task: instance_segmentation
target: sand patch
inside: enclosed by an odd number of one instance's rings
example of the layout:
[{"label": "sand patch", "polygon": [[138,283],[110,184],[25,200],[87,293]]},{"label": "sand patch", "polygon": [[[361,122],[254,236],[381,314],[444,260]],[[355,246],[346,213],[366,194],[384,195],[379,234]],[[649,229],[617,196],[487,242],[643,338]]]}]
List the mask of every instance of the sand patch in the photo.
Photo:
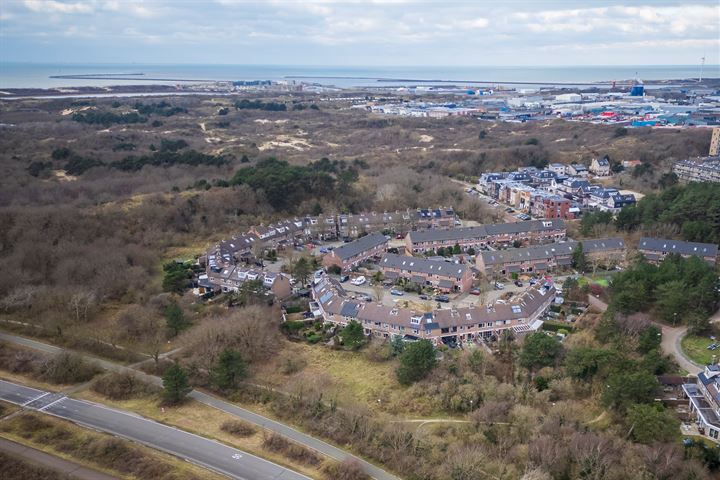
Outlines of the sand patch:
[{"label": "sand patch", "polygon": [[420,142],[427,143],[431,142],[435,139],[432,136],[423,134],[424,135],[420,135],[419,140]]},{"label": "sand patch", "polygon": [[307,141],[301,138],[293,137],[285,135],[279,135],[273,140],[264,143],[257,148],[261,151],[263,151],[275,148],[282,148],[293,149],[298,151],[302,151],[313,146],[307,142]]},{"label": "sand patch", "polygon": [[75,113],[95,108],[91,106],[83,106],[85,107],[75,108],[71,108],[65,109],[61,111],[61,115],[65,116],[75,114]]},{"label": "sand patch", "polygon": [[72,175],[67,174],[66,171],[62,170],[53,170],[52,172],[54,177],[58,179],[60,181],[68,182],[77,180],[77,177]]}]

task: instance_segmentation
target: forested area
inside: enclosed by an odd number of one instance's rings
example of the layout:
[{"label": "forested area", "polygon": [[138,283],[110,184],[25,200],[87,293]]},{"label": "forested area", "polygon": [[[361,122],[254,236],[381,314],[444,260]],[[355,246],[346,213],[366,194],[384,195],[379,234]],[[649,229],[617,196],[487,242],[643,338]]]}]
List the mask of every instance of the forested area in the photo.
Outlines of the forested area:
[{"label": "forested area", "polygon": [[688,241],[720,244],[720,184],[714,183],[690,183],[685,185],[676,185],[657,193],[651,193],[640,200],[636,206],[624,207],[618,215],[616,223],[619,229],[628,231],[640,228],[649,228],[659,225],[668,225],[673,227],[679,236]]}]

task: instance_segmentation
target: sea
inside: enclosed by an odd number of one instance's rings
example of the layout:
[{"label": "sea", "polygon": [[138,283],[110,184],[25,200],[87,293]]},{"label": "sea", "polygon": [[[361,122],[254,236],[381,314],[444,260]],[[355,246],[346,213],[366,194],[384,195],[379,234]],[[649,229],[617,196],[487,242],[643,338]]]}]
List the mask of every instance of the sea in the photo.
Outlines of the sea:
[{"label": "sea", "polygon": [[[587,66],[337,66],[259,65],[246,65],[116,64],[24,63],[0,62],[0,88],[54,88],[88,86],[168,84],[172,85],[185,82],[248,80],[283,80],[319,84],[343,88],[356,87],[382,87],[441,82],[454,82],[459,84],[478,85],[537,83],[550,85],[567,84],[585,84],[599,82],[624,82],[635,79],[646,81],[698,78],[700,74],[700,65]],[[703,78],[720,78],[720,65],[704,65]],[[104,79],[74,78],[51,78],[55,76],[75,76],[80,75],[106,75]]]}]

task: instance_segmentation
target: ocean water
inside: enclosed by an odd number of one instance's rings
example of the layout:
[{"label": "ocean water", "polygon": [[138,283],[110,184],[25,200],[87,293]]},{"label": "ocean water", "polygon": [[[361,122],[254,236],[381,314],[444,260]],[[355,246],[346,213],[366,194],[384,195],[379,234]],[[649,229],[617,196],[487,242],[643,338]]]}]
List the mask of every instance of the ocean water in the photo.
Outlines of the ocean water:
[{"label": "ocean water", "polygon": [[[180,81],[265,80],[293,80],[345,87],[360,86],[386,86],[418,83],[417,80],[431,81],[435,80],[456,81],[462,84],[483,83],[487,84],[519,82],[558,83],[582,83],[624,81],[636,78],[646,81],[697,78],[701,72],[698,65],[621,66],[554,66],[514,67],[502,66],[431,67],[419,66],[406,67],[253,65],[168,65],[132,64],[53,64],[0,62],[0,88],[39,88],[118,85],[123,84],[176,84]],[[54,75],[84,75],[89,74],[142,74],[132,76],[132,80],[111,79],[65,79],[49,78]],[[705,65],[703,73],[704,78],[720,78],[720,65]],[[379,79],[396,79],[393,81],[379,81]]]}]

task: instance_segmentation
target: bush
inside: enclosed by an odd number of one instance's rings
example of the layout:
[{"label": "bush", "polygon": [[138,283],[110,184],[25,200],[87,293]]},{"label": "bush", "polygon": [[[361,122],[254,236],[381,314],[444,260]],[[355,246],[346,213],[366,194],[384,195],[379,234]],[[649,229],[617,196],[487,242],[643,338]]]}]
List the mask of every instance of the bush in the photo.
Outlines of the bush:
[{"label": "bush", "polygon": [[264,437],[262,447],[276,453],[281,453],[290,459],[303,464],[310,465],[318,465],[321,461],[320,457],[314,452],[309,449],[288,440],[284,437],[276,433],[272,433]]},{"label": "bush", "polygon": [[88,362],[78,354],[66,352],[61,352],[43,366],[42,379],[58,384],[70,384],[84,382],[89,380],[102,370],[97,365]]},{"label": "bush", "polygon": [[134,374],[127,372],[121,373],[113,373],[100,379],[93,384],[92,390],[112,400],[123,400],[148,396],[159,392],[159,388],[144,381]]},{"label": "bush", "polygon": [[325,463],[322,469],[323,473],[328,480],[369,480],[371,477],[365,473],[357,460],[353,459],[346,459],[341,462],[330,461]]},{"label": "bush", "polygon": [[14,479],[33,480],[45,480],[49,479],[62,480],[71,480],[72,477],[59,473],[54,470],[48,469],[34,465],[23,460],[16,458],[4,453],[0,452],[0,478],[10,480]]},{"label": "bush", "polygon": [[246,422],[238,420],[229,420],[224,422],[221,426],[221,430],[222,430],[233,435],[245,438],[245,437],[249,437],[257,433],[257,428],[250,424]]}]

